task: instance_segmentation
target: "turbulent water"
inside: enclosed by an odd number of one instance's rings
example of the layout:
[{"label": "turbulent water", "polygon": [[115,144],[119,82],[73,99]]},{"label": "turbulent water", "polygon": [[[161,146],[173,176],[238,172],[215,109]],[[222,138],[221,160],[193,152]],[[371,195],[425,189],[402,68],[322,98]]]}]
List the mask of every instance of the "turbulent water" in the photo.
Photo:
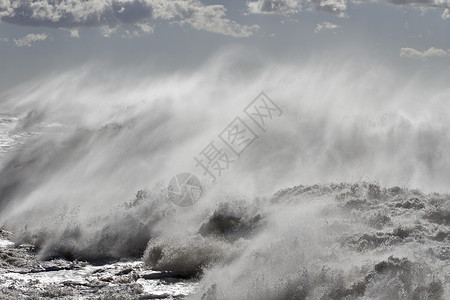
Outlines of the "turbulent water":
[{"label": "turbulent water", "polygon": [[[299,67],[258,61],[242,66],[243,53],[221,53],[194,72],[130,78],[89,66],[41,79],[3,94],[1,123],[0,220],[2,225],[0,286],[2,297],[14,299],[55,297],[106,298],[276,299],[450,299],[450,201],[448,182],[450,171],[450,139],[447,101],[450,91],[445,83],[398,78],[394,70],[382,66],[362,69],[357,62],[344,62],[338,65],[322,62],[297,63]],[[173,175],[186,171],[201,175],[193,159],[263,89],[283,110],[283,116],[273,122],[216,183],[200,176],[205,194],[193,207],[176,207],[168,201],[166,186]]]},{"label": "turbulent water", "polygon": [[[398,187],[384,188],[368,183],[298,186],[280,191],[271,198],[243,199],[233,196],[221,200],[214,211],[205,211],[197,216],[200,225],[190,230],[180,230],[178,235],[162,235],[149,223],[139,225],[137,220],[169,219],[175,224],[176,212],[167,208],[167,204],[152,197],[157,195],[141,194],[131,206],[124,207],[107,226],[96,232],[97,238],[84,245],[80,243],[83,232],[79,226],[65,228],[63,233],[51,247],[35,248],[41,236],[13,236],[17,243],[4,243],[1,249],[2,270],[0,284],[4,297],[107,297],[132,298],[253,299],[448,299],[450,288],[450,195],[430,194]],[[131,223],[139,228],[134,235],[127,235],[116,228],[130,226]],[[148,212],[147,218],[136,213]],[[138,260],[146,246],[141,262]],[[110,263],[105,258],[114,258]],[[12,237],[5,232],[5,238]],[[154,233],[148,236],[145,231]],[[23,244],[27,240],[31,245]]]}]

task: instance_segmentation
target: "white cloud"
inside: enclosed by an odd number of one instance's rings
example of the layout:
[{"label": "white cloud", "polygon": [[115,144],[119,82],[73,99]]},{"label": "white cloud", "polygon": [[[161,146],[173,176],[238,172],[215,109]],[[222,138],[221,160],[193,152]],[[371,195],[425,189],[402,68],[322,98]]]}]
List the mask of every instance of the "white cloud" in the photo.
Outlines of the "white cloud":
[{"label": "white cloud", "polygon": [[324,22],[317,24],[317,25],[314,31],[316,33],[318,33],[324,30],[334,30],[339,28],[342,26],[328,22]]},{"label": "white cloud", "polygon": [[18,39],[14,39],[14,43],[15,43],[17,47],[22,47],[24,46],[31,47],[31,44],[37,41],[43,41],[47,39],[48,38],[47,34],[43,33],[44,34],[29,34],[24,37]]},{"label": "white cloud", "polygon": [[7,42],[10,40],[7,38],[0,38],[0,42]]},{"label": "white cloud", "polygon": [[442,14],[442,16],[441,14],[442,19],[446,20],[444,19],[450,19],[450,13],[448,8],[446,8]]},{"label": "white cloud", "polygon": [[[182,25],[187,24],[191,25],[195,29],[237,37],[248,37],[253,34],[253,32],[258,30],[259,26],[255,25],[251,26],[241,25],[226,18],[226,10],[222,5],[194,6],[180,5],[177,10],[178,16],[183,18],[178,23]],[[187,1],[180,1],[185,4]]]},{"label": "white cloud", "polygon": [[83,1],[75,0],[54,1],[50,0],[0,0],[0,17],[2,22],[28,26],[43,26],[55,28],[72,29],[83,27],[92,27],[99,28],[104,36],[108,36],[119,29],[123,29],[127,36],[134,36],[153,32],[155,20],[166,20],[181,24],[188,24],[198,30],[203,30],[236,37],[247,37],[259,28],[255,26],[240,25],[226,17],[226,8],[222,5],[205,5],[199,0],[87,0]]},{"label": "white cloud", "polygon": [[420,51],[413,48],[401,48],[400,52],[400,56],[402,57],[409,58],[421,59],[425,59],[433,57],[445,57],[450,55],[450,52],[445,50],[433,47],[430,47],[430,48],[424,51]]},{"label": "white cloud", "polygon": [[304,3],[308,5],[309,9],[319,11],[335,14],[341,16],[345,16],[345,12],[347,8],[346,0],[260,0],[256,1],[251,1],[247,3],[248,12],[255,14],[275,14],[286,15],[298,13],[302,10],[302,4]]},{"label": "white cloud", "polygon": [[298,13],[302,8],[301,4],[302,0],[260,0],[256,1],[251,1],[247,3],[249,13],[260,14],[281,14],[286,15],[291,14]]},{"label": "white cloud", "polygon": [[79,33],[77,29],[71,29],[69,30],[70,32],[70,36],[74,38],[79,38]]},{"label": "white cloud", "polygon": [[345,0],[308,0],[308,1],[311,5],[312,9],[314,9],[318,11],[326,12],[332,14],[339,15],[337,16],[343,17],[346,15],[347,5],[347,1]]}]

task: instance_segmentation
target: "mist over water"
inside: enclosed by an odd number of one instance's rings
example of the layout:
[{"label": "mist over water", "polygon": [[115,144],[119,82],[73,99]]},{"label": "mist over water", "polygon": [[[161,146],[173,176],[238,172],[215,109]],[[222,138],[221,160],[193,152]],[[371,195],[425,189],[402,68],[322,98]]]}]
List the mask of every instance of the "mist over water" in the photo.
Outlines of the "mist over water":
[{"label": "mist over water", "polygon": [[[218,53],[196,69],[163,75],[150,71],[144,75],[92,65],[88,65],[36,80],[4,93],[0,109],[19,118],[12,132],[34,134],[2,159],[0,174],[0,219],[3,226],[14,233],[14,241],[33,243],[39,247],[41,258],[63,257],[94,261],[127,257],[144,258],[153,268],[191,274],[204,273],[197,297],[273,299],[302,298],[377,296],[386,284],[393,281],[404,290],[404,295],[437,299],[448,292],[448,258],[426,258],[426,250],[413,237],[433,237],[441,231],[448,235],[448,197],[429,194],[433,192],[448,193],[450,173],[449,86],[437,78],[425,78],[421,75],[409,76],[392,66],[373,63],[370,59],[338,61],[319,57],[305,61],[299,58],[291,63],[268,61],[262,56],[253,57],[241,48]],[[230,123],[262,91],[266,92],[283,110],[283,115],[270,123],[267,129],[213,185],[195,165],[194,157]],[[175,208],[167,200],[164,190],[172,176],[182,172],[195,173],[205,185],[206,194],[193,207]],[[294,186],[315,185],[311,190],[293,189],[272,198],[278,190]],[[401,205],[416,197],[419,209],[407,210]],[[429,248],[439,254],[448,251],[434,240]],[[432,269],[428,263],[433,259],[439,260]],[[407,230],[406,236],[398,232],[399,228]],[[416,224],[405,216],[421,220]],[[394,288],[379,297],[388,297]]]}]

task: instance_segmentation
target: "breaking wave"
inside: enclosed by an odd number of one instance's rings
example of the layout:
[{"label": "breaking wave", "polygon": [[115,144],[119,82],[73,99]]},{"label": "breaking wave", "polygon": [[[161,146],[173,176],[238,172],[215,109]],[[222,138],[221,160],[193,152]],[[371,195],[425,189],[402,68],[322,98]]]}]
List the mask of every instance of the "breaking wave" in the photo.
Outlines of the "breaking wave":
[{"label": "breaking wave", "polygon": [[[399,80],[396,71],[382,66],[362,69],[358,62],[298,61],[295,66],[261,60],[242,68],[240,63],[247,55],[239,50],[218,54],[194,72],[132,78],[90,66],[67,72],[8,92],[0,108],[14,116],[15,127],[8,124],[8,137],[22,136],[23,140],[3,157],[0,166],[0,219],[2,227],[13,232],[12,240],[17,244],[32,243],[41,259],[61,258],[94,262],[125,259],[143,259],[152,269],[174,272],[178,277],[199,279],[199,287],[192,299],[444,299],[450,297],[450,246],[450,201],[448,185],[450,174],[450,140],[447,101],[450,91],[446,84],[436,80],[432,85],[417,78]],[[265,90],[284,110],[283,117],[272,122],[267,130],[215,184],[210,184],[204,177],[205,196],[191,208],[180,208],[170,205],[165,188],[172,175],[186,171],[198,173],[192,160],[261,90]]]}]

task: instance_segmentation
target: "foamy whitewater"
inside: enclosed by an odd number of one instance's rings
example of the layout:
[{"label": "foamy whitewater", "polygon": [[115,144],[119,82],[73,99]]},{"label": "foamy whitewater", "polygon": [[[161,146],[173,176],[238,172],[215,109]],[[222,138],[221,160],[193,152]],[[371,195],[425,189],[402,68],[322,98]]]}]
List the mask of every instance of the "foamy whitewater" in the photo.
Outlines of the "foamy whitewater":
[{"label": "foamy whitewater", "polygon": [[[102,66],[88,65],[40,79],[1,94],[0,147],[0,220],[2,228],[0,244],[0,298],[59,298],[189,299],[450,299],[450,155],[449,86],[444,80],[419,74],[407,79],[393,67],[362,60],[357,61],[313,59],[284,63],[265,60],[262,56],[250,59],[244,50],[230,50],[218,54],[194,70],[140,75],[126,70],[107,70]],[[262,91],[266,92],[284,112],[214,184],[195,165],[194,157],[230,123]],[[174,206],[167,198],[167,185],[172,176],[182,172],[196,173],[203,183],[204,195],[196,204],[186,208]]]}]

